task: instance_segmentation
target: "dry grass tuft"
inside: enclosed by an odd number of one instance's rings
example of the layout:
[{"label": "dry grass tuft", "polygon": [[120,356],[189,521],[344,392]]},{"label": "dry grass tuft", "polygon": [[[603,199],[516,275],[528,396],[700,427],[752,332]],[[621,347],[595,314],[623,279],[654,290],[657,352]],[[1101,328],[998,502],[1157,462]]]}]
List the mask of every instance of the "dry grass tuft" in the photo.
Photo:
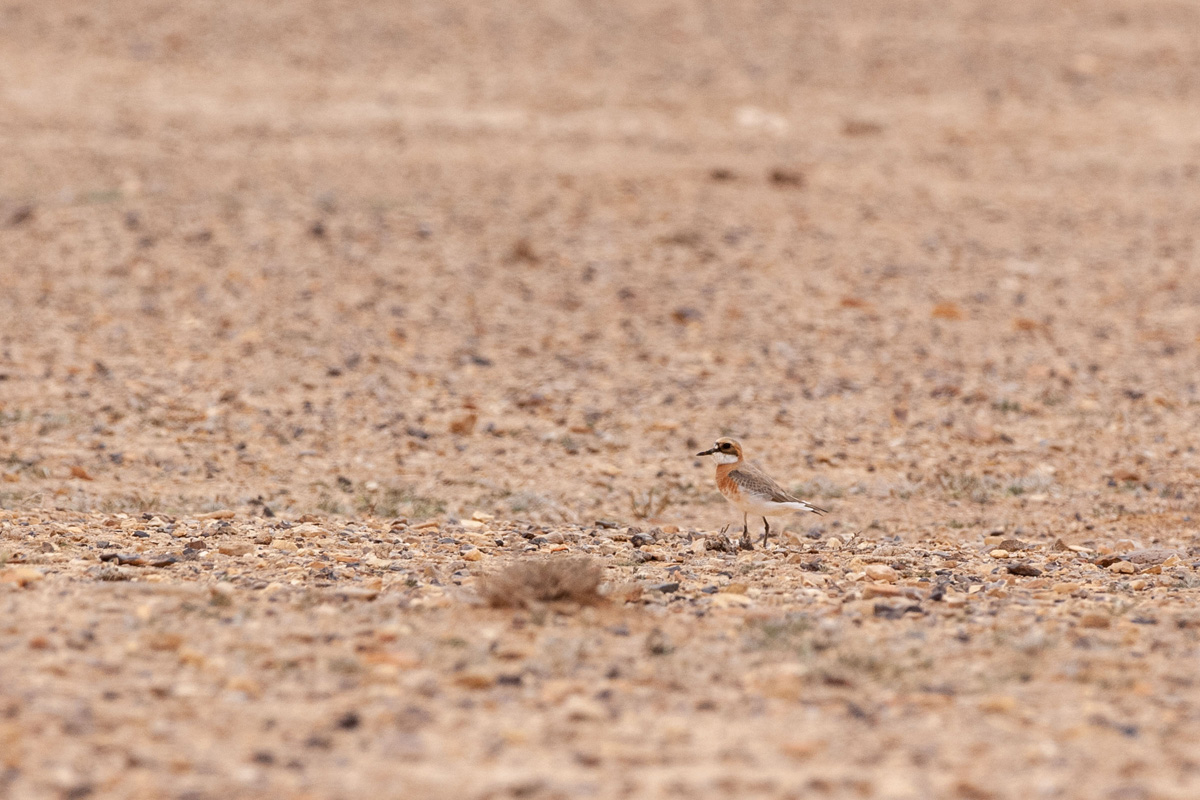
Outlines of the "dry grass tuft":
[{"label": "dry grass tuft", "polygon": [[603,570],[600,562],[588,557],[518,561],[482,577],[479,586],[480,595],[491,607],[525,607],[536,602],[569,601],[584,604],[595,604],[603,599],[599,591]]}]

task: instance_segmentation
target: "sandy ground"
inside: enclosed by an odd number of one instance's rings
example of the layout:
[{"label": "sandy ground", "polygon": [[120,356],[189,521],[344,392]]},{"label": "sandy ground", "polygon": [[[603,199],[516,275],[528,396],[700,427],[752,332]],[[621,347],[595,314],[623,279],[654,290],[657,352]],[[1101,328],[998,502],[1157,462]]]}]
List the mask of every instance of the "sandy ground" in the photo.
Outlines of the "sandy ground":
[{"label": "sandy ground", "polygon": [[[1181,2],[976,3],[297,3],[11,2],[0,8],[0,766],[0,797],[812,798],[1192,798],[1200,796],[1198,425],[1200,421],[1200,8]],[[730,434],[782,483],[831,513],[778,519],[779,539],[748,553],[711,549],[740,517],[714,490],[711,464],[691,454]],[[479,581],[520,562],[587,556],[602,565],[604,600],[490,608]]]}]

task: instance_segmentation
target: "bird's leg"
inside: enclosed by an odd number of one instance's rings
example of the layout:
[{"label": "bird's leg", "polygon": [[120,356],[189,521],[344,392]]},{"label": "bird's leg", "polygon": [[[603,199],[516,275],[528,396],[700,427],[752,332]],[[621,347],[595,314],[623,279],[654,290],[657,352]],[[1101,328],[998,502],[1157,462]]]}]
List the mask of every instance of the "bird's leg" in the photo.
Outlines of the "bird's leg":
[{"label": "bird's leg", "polygon": [[770,530],[769,527],[769,523],[766,517],[762,517],[764,524],[764,535],[762,541],[762,545],[765,547],[768,539]]},{"label": "bird's leg", "polygon": [[749,534],[748,523],[748,514],[744,513],[742,538],[741,536],[740,545],[741,549],[746,550],[753,550],[754,548]]}]

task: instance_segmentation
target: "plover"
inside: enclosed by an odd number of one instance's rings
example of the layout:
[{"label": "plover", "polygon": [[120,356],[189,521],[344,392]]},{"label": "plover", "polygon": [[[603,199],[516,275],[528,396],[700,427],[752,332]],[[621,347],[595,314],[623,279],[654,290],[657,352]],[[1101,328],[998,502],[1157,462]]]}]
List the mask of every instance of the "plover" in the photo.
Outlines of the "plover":
[{"label": "plover", "polygon": [[700,456],[711,455],[716,463],[716,481],[718,489],[727,500],[743,512],[743,528],[741,544],[743,549],[754,549],[749,537],[748,518],[749,513],[761,516],[764,523],[764,533],[761,544],[766,545],[770,531],[767,516],[776,516],[798,511],[809,511],[823,515],[827,510],[815,506],[788,493],[775,481],[757,466],[745,460],[741,444],[736,440],[724,437],[717,440],[712,448],[696,454]]}]

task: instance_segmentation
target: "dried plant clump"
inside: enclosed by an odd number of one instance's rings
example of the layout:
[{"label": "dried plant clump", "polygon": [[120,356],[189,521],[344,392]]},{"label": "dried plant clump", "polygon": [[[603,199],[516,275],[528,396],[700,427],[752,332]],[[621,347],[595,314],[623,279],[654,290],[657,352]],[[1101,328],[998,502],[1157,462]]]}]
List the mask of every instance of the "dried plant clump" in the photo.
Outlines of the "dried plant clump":
[{"label": "dried plant clump", "polygon": [[579,557],[545,560],[517,561],[497,571],[484,576],[480,579],[480,595],[491,607],[525,607],[537,602],[569,601],[584,604],[594,604],[600,602],[603,596],[598,592],[604,570],[599,562],[589,557]]},{"label": "dried plant clump", "polygon": [[669,491],[665,491],[661,496],[656,499],[655,491],[652,487],[647,493],[638,494],[631,490],[629,494],[632,512],[637,519],[644,520],[659,517],[672,504],[673,500]]}]

